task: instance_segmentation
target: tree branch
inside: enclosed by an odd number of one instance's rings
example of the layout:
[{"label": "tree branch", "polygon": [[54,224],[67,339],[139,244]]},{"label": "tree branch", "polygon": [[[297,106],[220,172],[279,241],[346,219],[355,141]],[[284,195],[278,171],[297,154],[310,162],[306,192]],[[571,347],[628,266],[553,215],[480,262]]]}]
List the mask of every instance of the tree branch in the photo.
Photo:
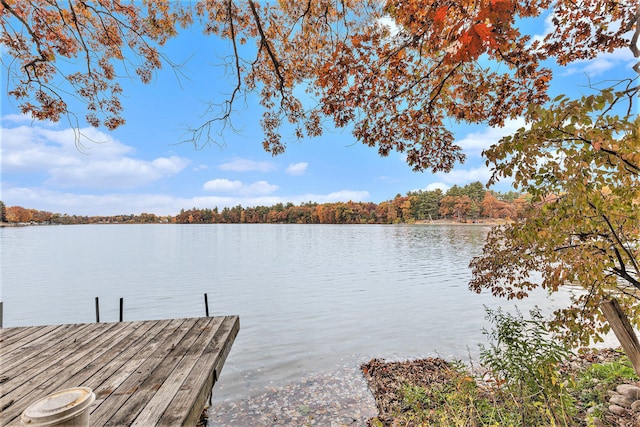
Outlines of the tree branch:
[{"label": "tree branch", "polygon": [[[638,47],[638,43],[640,36],[640,6],[638,6],[634,19],[630,21],[627,27],[627,31],[631,31],[635,25],[635,30],[631,39],[630,44],[630,49],[636,58],[640,58],[640,50]],[[634,71],[640,74],[640,62],[637,62],[633,67]]]},{"label": "tree branch", "polygon": [[620,247],[629,259],[637,273],[638,269],[637,262],[633,255],[625,245],[621,241],[609,219],[605,214],[602,214],[602,218],[604,219],[608,226],[618,246],[617,248],[614,244],[613,249],[618,260],[619,267],[613,270],[619,272],[621,277],[628,281],[640,290],[640,281],[634,278],[628,272],[623,258],[619,251],[618,247]]},{"label": "tree branch", "polygon": [[260,34],[261,40],[261,45],[263,45],[267,51],[268,54],[274,67],[274,70],[278,79],[279,88],[282,98],[285,98],[285,92],[284,88],[285,84],[285,80],[280,71],[281,66],[276,56],[268,42],[266,35],[263,30],[262,25],[253,0],[248,0],[257,28]]},{"label": "tree branch", "polygon": [[[5,0],[0,0],[0,4],[14,16],[19,21],[20,21],[31,37],[36,46],[38,52],[41,58],[35,58],[24,65],[23,67],[25,71],[30,76],[29,72],[27,70],[29,67],[35,71],[35,64],[38,62],[49,62],[43,50],[38,37],[33,31],[30,25],[19,15],[15,11]],[[36,72],[36,78],[39,82],[39,80]]]}]

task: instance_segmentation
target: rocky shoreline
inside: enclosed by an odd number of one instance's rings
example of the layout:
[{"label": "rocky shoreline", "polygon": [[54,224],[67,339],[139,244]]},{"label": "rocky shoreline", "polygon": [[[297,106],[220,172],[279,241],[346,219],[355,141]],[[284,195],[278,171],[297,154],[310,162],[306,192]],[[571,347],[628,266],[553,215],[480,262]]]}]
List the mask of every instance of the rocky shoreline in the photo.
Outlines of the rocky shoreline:
[{"label": "rocky shoreline", "polygon": [[[395,416],[401,403],[400,390],[407,384],[427,387],[442,384],[455,375],[449,362],[440,358],[427,358],[401,361],[389,361],[374,359],[362,364],[359,370],[354,366],[346,366],[331,372],[312,374],[286,386],[272,387],[257,393],[249,393],[247,399],[217,402],[207,410],[201,422],[202,426],[234,427],[240,425],[267,426],[328,426],[332,427],[399,426]],[[618,384],[607,391],[607,400],[598,405],[606,409],[603,419],[593,419],[593,408],[582,408],[578,417],[583,420],[592,419],[588,425],[586,421],[579,425],[593,427],[640,427],[640,383],[632,383],[625,385]],[[591,365],[612,362],[621,356],[619,350],[609,349],[593,350],[577,355],[560,367],[562,375],[571,375],[576,372],[583,371]],[[594,389],[603,385],[594,383]],[[471,367],[479,371],[479,367]]]},{"label": "rocky shoreline", "polygon": [[[397,426],[396,417],[402,406],[401,389],[407,385],[416,386],[427,388],[436,387],[450,380],[454,374],[450,364],[445,360],[438,358],[429,358],[416,360],[389,362],[379,359],[374,359],[362,365],[361,369],[375,400],[378,411],[378,416],[368,420],[367,426]],[[594,408],[581,408],[579,417],[584,420],[588,418],[592,421],[588,424],[585,420],[584,424],[595,427],[613,426],[620,427],[640,427],[640,382],[632,382],[618,385],[614,390],[606,390],[610,401],[602,403],[609,408],[602,420],[590,416]],[[562,365],[560,369],[566,374],[571,375],[595,363],[604,363],[612,361],[619,357],[620,353],[613,349],[595,349],[587,352],[578,354]]]}]

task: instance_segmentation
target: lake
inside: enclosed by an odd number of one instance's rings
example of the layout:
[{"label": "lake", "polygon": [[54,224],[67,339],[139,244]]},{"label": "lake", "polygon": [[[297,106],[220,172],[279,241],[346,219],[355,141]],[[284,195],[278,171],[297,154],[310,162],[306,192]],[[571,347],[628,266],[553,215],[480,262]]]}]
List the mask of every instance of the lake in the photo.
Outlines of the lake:
[{"label": "lake", "polygon": [[[453,225],[337,225],[216,224],[210,225],[94,225],[0,228],[2,293],[5,327],[95,321],[94,299],[100,297],[101,321],[118,321],[119,298],[124,298],[124,320],[136,320],[204,316],[204,293],[208,294],[210,315],[239,314],[241,329],[214,390],[212,407],[209,412],[211,425],[268,425],[297,423],[295,415],[317,420],[336,420],[345,416],[357,424],[370,414],[371,404],[358,370],[359,364],[372,358],[398,359],[435,356],[467,360],[478,355],[478,343],[483,342],[484,306],[512,308],[515,303],[468,291],[469,260],[480,253],[488,227]],[[567,296],[559,293],[552,302],[541,292],[518,304],[523,311],[537,304],[548,310],[566,302]],[[308,402],[328,398],[321,411]],[[289,412],[281,407],[296,397]],[[347,396],[339,396],[339,390],[348,390]],[[337,413],[342,405],[349,414]]]}]

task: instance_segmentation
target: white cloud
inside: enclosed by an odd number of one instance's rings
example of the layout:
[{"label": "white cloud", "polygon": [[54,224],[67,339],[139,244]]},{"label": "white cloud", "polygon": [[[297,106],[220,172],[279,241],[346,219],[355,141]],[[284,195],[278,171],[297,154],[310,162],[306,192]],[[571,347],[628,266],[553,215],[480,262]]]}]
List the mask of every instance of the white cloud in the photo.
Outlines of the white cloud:
[{"label": "white cloud", "polygon": [[544,27],[541,34],[537,34],[532,36],[531,40],[532,42],[537,41],[541,43],[547,35],[552,33],[555,29],[555,26],[553,22],[553,13],[549,13],[545,18],[544,23]]},{"label": "white cloud", "polygon": [[40,173],[48,177],[46,184],[66,188],[132,188],[150,183],[167,176],[175,175],[184,169],[189,161],[178,156],[160,157],[149,161],[133,157],[135,150],[131,147],[123,144],[109,135],[92,128],[84,128],[79,130],[82,136],[78,140],[78,133],[72,129],[47,129],[36,126],[22,126],[2,129],[3,144],[0,150],[2,171],[6,173]]},{"label": "white cloud", "polygon": [[[447,191],[441,186],[450,186],[454,185],[463,186],[473,182],[480,181],[483,185],[488,182],[492,174],[492,172],[489,167],[483,166],[473,167],[467,169],[457,168],[448,173],[440,172],[436,173],[436,176],[439,181],[427,187],[428,190],[432,185],[437,187],[435,188],[443,188],[443,191]],[[513,178],[502,178],[494,187],[492,187],[501,191],[508,189],[512,186]]]},{"label": "white cloud", "polygon": [[293,163],[288,166],[286,170],[287,174],[296,176],[303,175],[306,171],[308,167],[308,163],[306,162],[300,162],[298,163]]},{"label": "white cloud", "polygon": [[219,169],[226,171],[241,172],[255,171],[264,172],[268,172],[275,169],[275,167],[272,163],[268,162],[258,162],[246,159],[238,159],[219,165]]},{"label": "white cloud", "polygon": [[47,120],[35,120],[32,116],[24,114],[7,114],[2,117],[2,122],[6,124],[21,125],[33,125],[37,124],[38,127],[43,128],[50,128],[57,127],[58,123]]},{"label": "white cloud", "polygon": [[161,157],[156,159],[151,162],[152,166],[156,168],[156,170],[164,175],[170,175],[178,173],[185,168],[189,160],[181,158],[177,156],[172,156],[168,158]]},{"label": "white cloud", "polygon": [[[296,204],[305,203],[311,201],[319,203],[346,202],[350,200],[356,202],[370,200],[370,194],[366,191],[341,190],[327,194],[308,194],[279,196],[269,195],[245,195],[238,197],[195,197],[191,199],[181,201],[182,207],[187,206],[194,206],[200,208],[212,208],[216,206],[220,209],[224,207],[233,207],[239,205],[244,207],[265,206],[271,206],[280,203],[285,204],[289,202]],[[174,212],[179,212],[179,208]]]},{"label": "white cloud", "polygon": [[79,154],[57,144],[49,144],[44,134],[44,130],[27,126],[20,126],[16,128],[2,129],[1,163],[3,172],[30,172],[45,171],[52,167],[68,167],[82,164]]},{"label": "white cloud", "polygon": [[236,191],[242,187],[242,182],[237,180],[232,181],[227,179],[215,179],[206,182],[203,186],[204,190],[216,192],[227,192]]},{"label": "white cloud", "polygon": [[441,182],[435,182],[437,183],[432,183],[427,186],[425,190],[428,191],[434,191],[438,189],[439,189],[443,192],[446,192],[451,186]]},{"label": "white cloud", "polygon": [[266,181],[258,181],[251,184],[245,184],[237,180],[230,180],[222,178],[218,178],[206,182],[203,186],[203,190],[221,193],[235,193],[239,195],[245,196],[266,195],[275,192],[280,187],[270,184]]},{"label": "white cloud", "polygon": [[439,172],[436,174],[439,180],[446,184],[462,186],[472,182],[479,181],[484,184],[488,181],[491,176],[491,172],[489,168],[484,166],[480,166],[475,168],[463,169],[459,168],[447,173]]},{"label": "white cloud", "polygon": [[269,184],[267,181],[262,180],[248,185],[243,185],[241,189],[240,188],[240,193],[244,195],[265,195],[270,194],[276,191],[279,187],[276,185]]},{"label": "white cloud", "polygon": [[562,76],[569,76],[577,74],[584,74],[590,77],[596,77],[603,74],[608,71],[615,68],[626,68],[630,69],[634,65],[636,61],[633,55],[629,49],[625,47],[610,53],[604,53],[593,59],[577,61],[568,66]]},{"label": "white cloud", "polygon": [[103,161],[90,161],[77,166],[69,167],[53,168],[49,170],[51,178],[47,180],[47,184],[65,188],[77,187],[86,188],[135,188],[174,174],[182,170],[188,162],[184,159],[174,156],[170,158],[160,158],[150,162],[126,157]]},{"label": "white cloud", "polygon": [[[624,47],[611,52],[600,53],[595,59],[576,61],[567,66],[562,74],[564,76],[569,76],[577,74],[584,74],[590,77],[596,77],[614,68],[630,68],[635,64],[636,60],[628,47]],[[541,44],[545,37],[555,31],[555,26],[553,22],[553,13],[548,13],[544,22],[544,27],[541,34],[537,34],[532,37],[532,42],[537,41]]]},{"label": "white cloud", "polygon": [[487,127],[480,131],[467,134],[464,138],[456,141],[457,144],[461,146],[465,153],[469,156],[480,156],[482,151],[488,148],[492,145],[498,143],[499,140],[505,136],[513,134],[519,129],[525,126],[525,121],[521,118],[513,120],[509,120],[505,122],[505,126],[501,127]]},{"label": "white cloud", "polygon": [[63,214],[92,216],[105,215],[152,213],[159,215],[174,215],[179,213],[180,209],[189,206],[190,200],[176,198],[170,195],[137,193],[101,194],[78,194],[58,191],[37,187],[30,188],[20,187],[5,188],[2,196],[8,206],[14,206],[33,207],[40,210]]},{"label": "white cloud", "polygon": [[393,18],[389,16],[385,16],[380,18],[377,21],[379,25],[387,27],[392,37],[397,35],[400,31],[400,27],[398,26]]}]

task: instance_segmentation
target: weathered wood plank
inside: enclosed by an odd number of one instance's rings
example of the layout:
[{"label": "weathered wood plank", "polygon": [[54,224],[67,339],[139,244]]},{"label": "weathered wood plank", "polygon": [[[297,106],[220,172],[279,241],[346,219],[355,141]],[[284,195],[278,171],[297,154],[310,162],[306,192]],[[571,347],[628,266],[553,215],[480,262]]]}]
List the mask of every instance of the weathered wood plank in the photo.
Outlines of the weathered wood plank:
[{"label": "weathered wood plank", "polygon": [[[98,408],[91,413],[97,425],[127,425],[131,423],[137,414],[129,414],[124,406],[130,398],[137,399],[141,391],[141,387],[147,377],[152,373],[171,351],[182,340],[194,323],[194,319],[186,319],[177,326],[173,328],[163,342],[152,348],[152,352],[136,355],[135,360],[137,368],[133,370],[128,370],[118,386],[110,389],[111,393]],[[98,390],[102,396],[103,392],[99,386]],[[116,416],[119,420],[110,420]]]},{"label": "weathered wood plank", "polygon": [[[0,336],[0,343],[10,343],[8,348],[0,347],[0,377],[3,381],[0,400],[0,425],[19,426],[21,412],[33,402],[60,389],[84,385],[93,389],[97,397],[91,409],[91,425],[182,425],[195,424],[238,332],[239,321],[237,316],[194,319],[174,319],[157,321],[51,326],[11,329]],[[10,360],[6,368],[4,360]]]},{"label": "weathered wood plank", "polygon": [[148,372],[140,381],[134,396],[126,401],[115,416],[106,423],[106,425],[120,426],[125,425],[129,425],[133,422],[147,402],[159,391],[163,383],[200,335],[195,322],[189,324],[189,327],[185,334],[168,352],[164,351],[157,352],[147,359]]},{"label": "weathered wood plank", "polygon": [[[1,375],[7,378],[2,387],[2,398],[0,398],[0,408],[7,403],[2,401],[8,393],[23,384],[34,376],[48,369],[58,363],[65,355],[60,353],[66,348],[73,345],[76,340],[83,337],[89,329],[89,325],[83,325],[74,330],[69,324],[64,327],[58,328],[50,333],[34,340],[26,339],[25,345],[16,348],[6,357],[13,362],[3,363],[0,369]],[[2,353],[6,354],[3,348]]]},{"label": "weathered wood plank", "polygon": [[[29,355],[38,349],[42,351],[49,347],[57,344],[56,335],[63,336],[67,334],[71,325],[59,325],[57,326],[49,326],[35,329],[29,328],[32,332],[21,337],[17,341],[2,347],[4,356],[3,359],[3,368],[7,369],[16,364],[20,364],[25,355]],[[13,328],[17,330],[22,328]]]},{"label": "weathered wood plank", "polygon": [[[159,323],[161,330],[149,341],[137,349],[133,356],[128,358],[125,364],[114,372],[109,369],[110,375],[103,375],[91,380],[96,382],[100,381],[99,385],[92,387],[98,400],[91,413],[92,421],[97,425],[104,425],[118,410],[131,393],[128,394],[123,392],[124,387],[121,388],[122,384],[139,370],[141,366],[158,348],[166,343],[172,344],[176,338],[170,339],[175,333],[177,328],[184,323],[184,319],[177,319],[170,321],[163,321]],[[134,388],[136,384],[128,384],[129,387]]]},{"label": "weathered wood plank", "polygon": [[[201,415],[202,409],[206,404],[214,384],[219,377],[224,364],[240,328],[239,318],[235,316],[226,316],[220,328],[215,331],[213,338],[209,343],[184,382],[183,386],[176,394],[172,401],[156,424],[160,426],[195,425]],[[182,414],[186,414],[186,418],[180,418]]]},{"label": "weathered wood plank", "polygon": [[196,363],[201,357],[208,343],[213,339],[215,332],[221,326],[223,318],[216,318],[207,324],[191,330],[195,333],[199,328],[199,336],[194,340],[192,345],[185,352],[182,358],[175,364],[175,368],[164,380],[158,391],[146,402],[132,426],[146,427],[147,426],[156,425],[167,407],[173,399],[175,395],[181,387]]},{"label": "weathered wood plank", "polygon": [[72,375],[76,366],[84,366],[100,355],[100,348],[116,337],[125,327],[121,324],[95,324],[101,326],[88,329],[88,333],[68,344],[57,353],[51,364],[41,371],[39,366],[25,372],[15,378],[23,381],[22,385],[30,387],[30,392],[26,393],[20,388],[13,390],[1,399],[5,402],[13,400],[13,404],[3,411],[3,418],[10,420],[20,417],[23,408],[43,397],[49,394],[48,390],[56,390],[63,389],[66,379]]},{"label": "weathered wood plank", "polygon": [[[78,370],[73,369],[77,365],[82,367],[82,364],[73,363],[72,359],[65,360],[65,362],[55,374],[55,381],[51,381],[46,378],[43,379],[43,385],[34,390],[38,395],[25,395],[31,402],[48,395],[58,390],[63,389],[80,386],[85,386],[92,387],[89,384],[92,377],[107,364],[111,361],[115,361],[122,360],[119,358],[113,359],[113,348],[120,343],[129,344],[134,342],[141,335],[149,331],[156,324],[153,322],[144,322],[138,327],[125,329],[121,332],[112,330],[116,334],[107,336],[102,341],[96,341],[94,346],[90,348],[85,348],[86,352],[82,358],[86,365]],[[125,362],[120,362],[117,366],[121,366]],[[46,372],[50,375],[53,372]]]},{"label": "weathered wood plank", "polygon": [[109,405],[102,406],[102,402],[114,393],[114,392],[132,373],[136,371],[157,348],[167,341],[170,336],[179,325],[183,323],[183,318],[170,321],[164,321],[158,322],[156,326],[148,336],[138,341],[128,349],[121,352],[118,357],[107,365],[93,377],[88,381],[87,386],[91,387],[94,391],[97,399],[92,412],[96,420],[101,416],[109,416],[111,407],[115,404],[111,399]]},{"label": "weathered wood plank", "polygon": [[0,344],[5,348],[10,348],[10,346],[16,343],[21,344],[24,337],[28,337],[34,334],[43,334],[47,332],[47,330],[51,330],[60,326],[56,325],[52,325],[44,328],[35,326],[33,327],[18,327],[4,328],[0,329]]},{"label": "weathered wood plank", "polygon": [[[89,387],[95,390],[107,379],[120,369],[143,347],[151,341],[166,325],[160,322],[148,321],[150,322],[143,322],[124,338],[113,342],[111,347],[91,363],[81,369],[66,381],[72,386],[76,386],[79,384]],[[116,347],[127,349],[119,352],[117,357],[113,357]]]}]

